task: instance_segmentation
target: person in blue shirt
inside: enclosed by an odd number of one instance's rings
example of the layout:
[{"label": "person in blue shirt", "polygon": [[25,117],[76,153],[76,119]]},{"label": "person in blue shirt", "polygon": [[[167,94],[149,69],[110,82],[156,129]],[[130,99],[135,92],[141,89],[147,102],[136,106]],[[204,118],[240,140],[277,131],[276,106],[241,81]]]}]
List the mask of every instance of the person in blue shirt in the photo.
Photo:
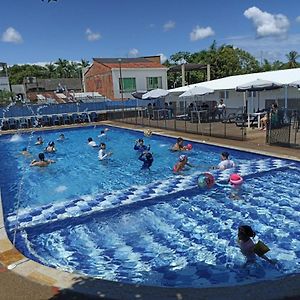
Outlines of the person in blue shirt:
[{"label": "person in blue shirt", "polygon": [[141,170],[150,170],[150,168],[152,165],[154,158],[153,160],[153,155],[149,152],[147,151],[145,151],[141,153],[139,157],[139,160],[143,161],[143,166],[142,164]]},{"label": "person in blue shirt", "polygon": [[135,142],[134,149],[135,150],[142,152],[147,151],[151,150],[150,149],[150,145],[146,146],[145,144],[144,146],[144,140],[140,138],[141,139],[139,139]]}]

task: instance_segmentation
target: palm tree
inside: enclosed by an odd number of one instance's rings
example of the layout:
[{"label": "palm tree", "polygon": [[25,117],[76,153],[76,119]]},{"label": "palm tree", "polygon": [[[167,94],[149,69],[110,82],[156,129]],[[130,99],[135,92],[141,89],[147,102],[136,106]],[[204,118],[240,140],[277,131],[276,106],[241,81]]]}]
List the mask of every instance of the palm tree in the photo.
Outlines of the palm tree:
[{"label": "palm tree", "polygon": [[57,69],[56,69],[58,74],[60,78],[63,78],[67,76],[67,67],[68,69],[69,62],[68,60],[59,58],[55,63],[56,66],[57,64]]},{"label": "palm tree", "polygon": [[47,69],[48,77],[51,78],[55,77],[56,73],[56,66],[52,63],[48,63],[50,64],[46,64],[45,67]]},{"label": "palm tree", "polygon": [[296,60],[300,57],[300,56],[297,51],[291,51],[287,54],[286,55],[287,60],[288,58],[288,62],[287,64],[288,68],[295,68],[299,66],[299,65]]},{"label": "palm tree", "polygon": [[84,59],[81,59],[80,64],[79,62],[79,66],[82,68],[85,68],[89,66],[89,61]]}]

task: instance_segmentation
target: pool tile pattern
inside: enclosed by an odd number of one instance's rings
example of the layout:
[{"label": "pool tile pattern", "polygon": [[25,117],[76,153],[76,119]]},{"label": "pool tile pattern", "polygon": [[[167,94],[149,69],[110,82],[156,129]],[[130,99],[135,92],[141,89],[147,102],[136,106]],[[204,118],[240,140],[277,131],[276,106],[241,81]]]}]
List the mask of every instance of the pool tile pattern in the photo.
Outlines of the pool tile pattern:
[{"label": "pool tile pattern", "polygon": [[[196,172],[189,176],[178,175],[166,180],[154,182],[144,186],[136,186],[119,191],[106,193],[93,197],[88,195],[78,199],[73,199],[63,202],[50,204],[39,207],[21,209],[16,213],[9,214],[7,218],[7,226],[8,230],[14,230],[17,225],[18,230],[25,228],[41,225],[71,218],[75,218],[84,216],[99,212],[108,210],[144,201],[151,201],[160,200],[171,195],[176,197],[183,196],[187,193],[198,189],[197,182],[198,177],[204,172]],[[230,174],[237,173],[245,178],[257,176],[262,173],[268,172],[272,170],[278,170],[286,168],[293,168],[295,164],[279,159],[266,159],[264,160],[251,161],[241,164],[233,169],[229,169],[222,171],[214,169],[211,173],[214,175],[216,183],[223,184],[227,184]]]}]

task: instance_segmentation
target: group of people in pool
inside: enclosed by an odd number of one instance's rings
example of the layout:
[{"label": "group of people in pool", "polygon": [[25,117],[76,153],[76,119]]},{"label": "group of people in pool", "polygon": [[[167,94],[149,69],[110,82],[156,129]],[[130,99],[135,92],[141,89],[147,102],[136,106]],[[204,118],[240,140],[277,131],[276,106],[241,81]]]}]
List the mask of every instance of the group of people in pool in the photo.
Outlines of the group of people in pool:
[{"label": "group of people in pool", "polygon": [[[42,152],[38,154],[38,159],[35,159],[31,161],[30,166],[46,167],[47,166],[52,163],[55,163],[55,161],[51,159],[46,159],[45,154],[43,153],[55,153],[56,151],[55,141],[50,141],[44,149],[44,152]],[[37,146],[42,146],[44,143],[43,137],[39,136],[36,141],[35,144]],[[24,147],[21,152],[22,155],[29,157],[31,156],[31,154],[28,150],[27,147]],[[66,139],[64,134],[60,134],[57,140],[58,141],[63,141]]]}]

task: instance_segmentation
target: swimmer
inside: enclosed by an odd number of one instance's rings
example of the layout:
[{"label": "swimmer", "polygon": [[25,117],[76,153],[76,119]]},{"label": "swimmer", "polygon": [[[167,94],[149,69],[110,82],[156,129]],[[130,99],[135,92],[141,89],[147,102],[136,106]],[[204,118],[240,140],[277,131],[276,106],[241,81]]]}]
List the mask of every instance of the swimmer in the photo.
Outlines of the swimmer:
[{"label": "swimmer", "polygon": [[184,138],[178,137],[176,142],[171,149],[171,151],[182,151],[191,150],[188,147],[183,145],[184,141],[183,139]]},{"label": "swimmer", "polygon": [[22,155],[27,156],[31,156],[30,152],[27,150],[27,147],[24,147],[21,152]]},{"label": "swimmer", "polygon": [[[238,242],[240,249],[242,253],[246,258],[246,264],[255,262],[256,258],[256,246],[253,240],[253,239],[256,235],[256,234],[250,226],[246,225],[243,225],[238,227]],[[270,259],[263,254],[260,254],[259,256],[270,263],[274,264],[276,261]],[[265,254],[267,251],[269,250],[265,250]]]},{"label": "swimmer", "polygon": [[43,140],[42,137],[38,136],[40,137],[37,137],[37,141],[36,141],[35,145],[42,145],[43,144]]},{"label": "swimmer", "polygon": [[112,154],[112,152],[110,152],[106,153],[106,145],[105,143],[101,143],[100,145],[100,149],[98,155],[99,160],[101,160],[101,161],[109,158]]},{"label": "swimmer", "polygon": [[150,129],[146,129],[144,132],[144,136],[146,137],[150,137],[152,135],[152,131]]},{"label": "swimmer", "polygon": [[175,165],[173,168],[173,171],[176,173],[182,171],[185,167],[186,165],[191,167],[193,166],[189,163],[188,162],[188,157],[185,155],[180,155],[179,160]]},{"label": "swimmer", "polygon": [[230,168],[234,168],[236,166],[234,162],[233,161],[229,159],[229,153],[225,151],[221,153],[221,162],[217,165],[218,166],[212,167],[212,169],[216,169],[225,170]]},{"label": "swimmer", "polygon": [[51,160],[46,160],[45,157],[44,153],[40,153],[39,156],[38,154],[39,160],[33,160],[30,165],[31,166],[45,167],[52,163],[55,163],[55,161]]},{"label": "swimmer", "polygon": [[64,141],[66,139],[64,134],[62,134],[64,133],[60,134],[57,140],[58,141]]},{"label": "swimmer", "polygon": [[106,131],[105,130],[101,130],[99,135],[97,136],[100,138],[104,138],[108,135],[106,135]]},{"label": "swimmer", "polygon": [[90,136],[88,139],[88,145],[91,147],[98,147],[98,146],[94,140],[93,142],[93,140]]},{"label": "swimmer", "polygon": [[51,143],[50,141],[44,151],[50,153],[54,153],[56,151],[55,144],[52,140]]},{"label": "swimmer", "polygon": [[150,145],[146,146],[145,144],[144,146],[144,140],[140,138],[141,139],[136,140],[134,147],[134,150],[141,151],[139,152],[149,151],[150,149]]},{"label": "swimmer", "polygon": [[142,161],[143,161],[143,166],[142,164],[141,170],[150,170],[151,165],[152,167],[153,160],[153,156],[150,152],[146,151],[142,152],[138,159]]},{"label": "swimmer", "polygon": [[241,187],[243,183],[243,178],[239,175],[235,173],[234,173],[230,175],[229,182],[231,184],[232,188],[231,195],[230,193],[230,198],[234,200],[239,200],[242,198],[240,197],[241,191]]}]

